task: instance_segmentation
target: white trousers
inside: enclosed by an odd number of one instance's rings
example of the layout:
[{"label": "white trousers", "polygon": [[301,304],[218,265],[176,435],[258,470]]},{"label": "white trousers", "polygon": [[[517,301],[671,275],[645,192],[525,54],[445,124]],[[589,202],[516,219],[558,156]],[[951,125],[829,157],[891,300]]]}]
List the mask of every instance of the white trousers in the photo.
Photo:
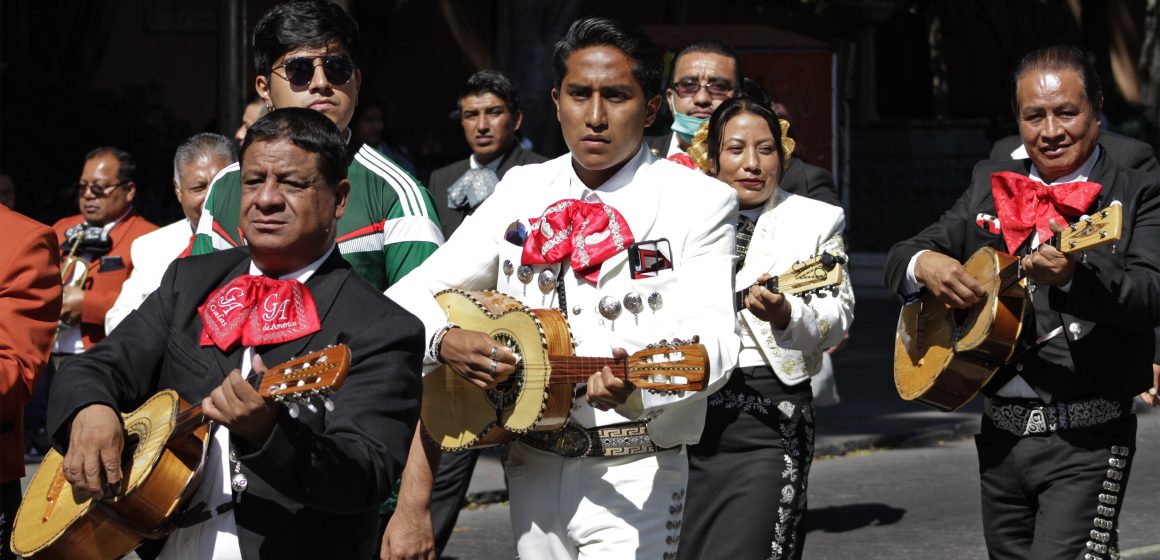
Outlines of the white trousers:
[{"label": "white trousers", "polygon": [[629,559],[667,560],[676,558],[688,473],[688,463],[684,448],[614,458],[566,458],[516,442],[511,447],[506,469],[509,484],[511,521],[519,559],[525,560],[606,560]]}]

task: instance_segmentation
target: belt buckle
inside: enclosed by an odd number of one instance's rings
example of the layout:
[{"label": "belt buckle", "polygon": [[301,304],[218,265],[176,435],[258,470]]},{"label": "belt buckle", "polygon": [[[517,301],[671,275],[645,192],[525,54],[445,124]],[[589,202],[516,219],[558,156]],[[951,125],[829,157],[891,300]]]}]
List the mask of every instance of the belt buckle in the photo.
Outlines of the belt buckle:
[{"label": "belt buckle", "polygon": [[584,429],[573,424],[567,424],[559,433],[551,444],[551,451],[563,457],[576,458],[585,456],[590,452],[592,445],[591,439],[588,434]]},{"label": "belt buckle", "polygon": [[1046,417],[1042,408],[1032,408],[1029,412],[1023,435],[1038,434],[1046,433],[1048,429]]}]

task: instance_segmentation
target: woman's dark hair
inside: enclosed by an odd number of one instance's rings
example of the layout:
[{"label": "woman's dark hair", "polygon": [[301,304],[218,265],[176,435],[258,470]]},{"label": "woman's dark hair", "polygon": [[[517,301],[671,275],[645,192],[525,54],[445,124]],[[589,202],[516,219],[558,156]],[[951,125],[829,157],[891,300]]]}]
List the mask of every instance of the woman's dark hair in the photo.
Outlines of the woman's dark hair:
[{"label": "woman's dark hair", "polygon": [[339,5],[329,0],[296,0],[274,6],[262,16],[255,26],[253,37],[254,58],[257,75],[269,77],[274,61],[292,50],[306,47],[317,48],[336,43],[346,49],[355,65],[359,65],[361,54],[358,41],[358,26],[354,19]]},{"label": "woman's dark hair", "polygon": [[1035,50],[1024,56],[1013,71],[1011,81],[1011,108],[1017,119],[1019,114],[1018,83],[1029,72],[1051,70],[1071,70],[1076,72],[1083,85],[1085,95],[1091,106],[1094,116],[1101,114],[1103,98],[1101,81],[1093,63],[1078,48],[1059,45]]},{"label": "woman's dark hair", "polygon": [[520,100],[518,91],[508,78],[497,70],[481,70],[472,75],[461,90],[458,99],[459,103],[469,95],[479,96],[490,93],[503,101],[509,112],[514,115],[520,112]]},{"label": "woman's dark hair", "polygon": [[287,140],[303,150],[318,155],[319,171],[331,189],[335,188],[341,180],[346,179],[349,162],[345,144],[342,135],[335,124],[321,113],[306,108],[285,108],[276,110],[262,117],[249,128],[245,139],[239,151],[239,161],[244,160],[244,155],[251,145],[257,142],[268,142]]},{"label": "woman's dark hair", "polygon": [[575,20],[566,34],[555,46],[554,61],[554,88],[559,88],[567,71],[567,62],[572,53],[583,48],[599,46],[607,46],[619,50],[632,61],[633,73],[647,100],[659,95],[662,89],[662,60],[660,52],[651,39],[639,28],[613,18],[589,17]]},{"label": "woman's dark hair", "polygon": [[781,165],[777,168],[777,175],[780,179],[782,168],[785,164],[786,159],[782,143],[781,130],[778,119],[771,109],[745,97],[737,97],[725,100],[714,112],[709,121],[709,130],[707,140],[709,161],[712,167],[710,175],[716,176],[719,172],[719,161],[725,128],[728,122],[738,115],[744,113],[751,113],[764,119],[769,127]]}]

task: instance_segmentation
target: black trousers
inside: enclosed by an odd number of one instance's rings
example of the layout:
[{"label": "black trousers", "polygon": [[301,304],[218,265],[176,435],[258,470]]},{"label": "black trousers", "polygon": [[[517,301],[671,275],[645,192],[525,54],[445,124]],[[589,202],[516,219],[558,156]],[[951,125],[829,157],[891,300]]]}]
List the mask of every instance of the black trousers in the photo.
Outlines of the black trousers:
[{"label": "black trousers", "polygon": [[[1134,455],[1137,420],[1133,414],[1108,423],[1085,429],[1060,431],[1040,436],[1017,436],[995,427],[989,418],[983,417],[981,433],[975,438],[979,459],[984,534],[990,558],[996,560],[1109,558],[1108,552],[1115,547],[1115,529],[1122,505]],[[1127,454],[1113,453],[1112,446],[1127,449]]]},{"label": "black trousers", "polygon": [[810,382],[789,386],[781,383],[768,368],[735,369],[724,388],[710,396],[706,424],[699,444],[688,447],[689,470],[688,487],[677,558],[691,560],[725,558],[732,560],[799,559],[804,549],[807,481],[814,447],[814,418]]},{"label": "black trousers", "polygon": [[11,552],[10,544],[13,522],[21,501],[21,483],[20,479],[0,483],[0,560],[13,560],[17,557]]}]

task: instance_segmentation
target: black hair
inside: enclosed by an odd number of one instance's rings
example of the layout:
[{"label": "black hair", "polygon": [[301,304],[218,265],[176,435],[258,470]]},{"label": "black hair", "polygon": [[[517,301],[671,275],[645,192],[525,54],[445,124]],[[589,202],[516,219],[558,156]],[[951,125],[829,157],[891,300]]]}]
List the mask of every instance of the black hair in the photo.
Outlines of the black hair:
[{"label": "black hair", "polygon": [[767,123],[771,132],[779,159],[780,164],[777,171],[779,179],[785,163],[786,158],[782,141],[780,124],[777,117],[767,105],[762,105],[758,101],[744,97],[735,97],[726,100],[715,110],[709,121],[709,130],[707,140],[708,156],[712,167],[711,175],[719,174],[719,161],[725,125],[736,116],[742,113],[751,113],[763,118]]},{"label": "black hair", "polygon": [[128,152],[113,146],[103,146],[94,149],[87,153],[83,160],[86,162],[99,157],[109,155],[118,161],[118,181],[122,183],[134,181],[137,167],[135,160]]},{"label": "black hair", "polygon": [[292,50],[305,47],[318,48],[337,43],[346,49],[355,65],[359,65],[361,54],[358,41],[358,26],[354,19],[339,5],[329,0],[293,0],[276,6],[266,12],[256,24],[253,35],[254,60],[257,74],[269,77],[274,61]]},{"label": "black hair", "polygon": [[735,91],[740,87],[744,74],[741,60],[734,49],[725,42],[714,39],[706,39],[692,43],[680,51],[673,59],[669,74],[670,82],[675,83],[677,77],[675,73],[678,62],[684,55],[696,53],[706,53],[715,54],[732,59],[735,65],[735,73],[733,84]]},{"label": "black hair", "polygon": [[302,149],[318,156],[320,174],[332,189],[346,177],[349,163],[345,140],[335,124],[321,113],[306,108],[285,108],[276,110],[262,117],[250,127],[239,151],[239,160],[243,159],[248,148],[256,142],[271,142],[285,140]]},{"label": "black hair", "polygon": [[477,96],[489,93],[493,94],[504,102],[509,112],[514,115],[520,112],[520,103],[519,92],[507,77],[499,71],[493,70],[481,70],[471,75],[460,92],[458,99],[461,104],[463,98],[473,95]]},{"label": "black hair", "polygon": [[565,35],[555,46],[554,59],[554,88],[559,88],[566,73],[568,59],[575,51],[590,47],[605,46],[617,49],[632,61],[633,73],[646,98],[650,99],[660,94],[661,88],[663,63],[660,52],[651,39],[638,28],[615,18],[587,17],[574,21]]},{"label": "black hair", "polygon": [[747,77],[742,80],[739,90],[741,95],[765,107],[772,107],[773,103],[773,99],[769,93],[756,81]]},{"label": "black hair", "polygon": [[1017,65],[1012,73],[1011,84],[1011,108],[1017,119],[1019,114],[1018,83],[1029,72],[1036,70],[1040,71],[1051,70],[1071,70],[1077,73],[1083,85],[1085,95],[1095,115],[1101,114],[1103,98],[1101,81],[1093,63],[1081,50],[1073,47],[1059,45],[1036,50],[1025,55]]}]

